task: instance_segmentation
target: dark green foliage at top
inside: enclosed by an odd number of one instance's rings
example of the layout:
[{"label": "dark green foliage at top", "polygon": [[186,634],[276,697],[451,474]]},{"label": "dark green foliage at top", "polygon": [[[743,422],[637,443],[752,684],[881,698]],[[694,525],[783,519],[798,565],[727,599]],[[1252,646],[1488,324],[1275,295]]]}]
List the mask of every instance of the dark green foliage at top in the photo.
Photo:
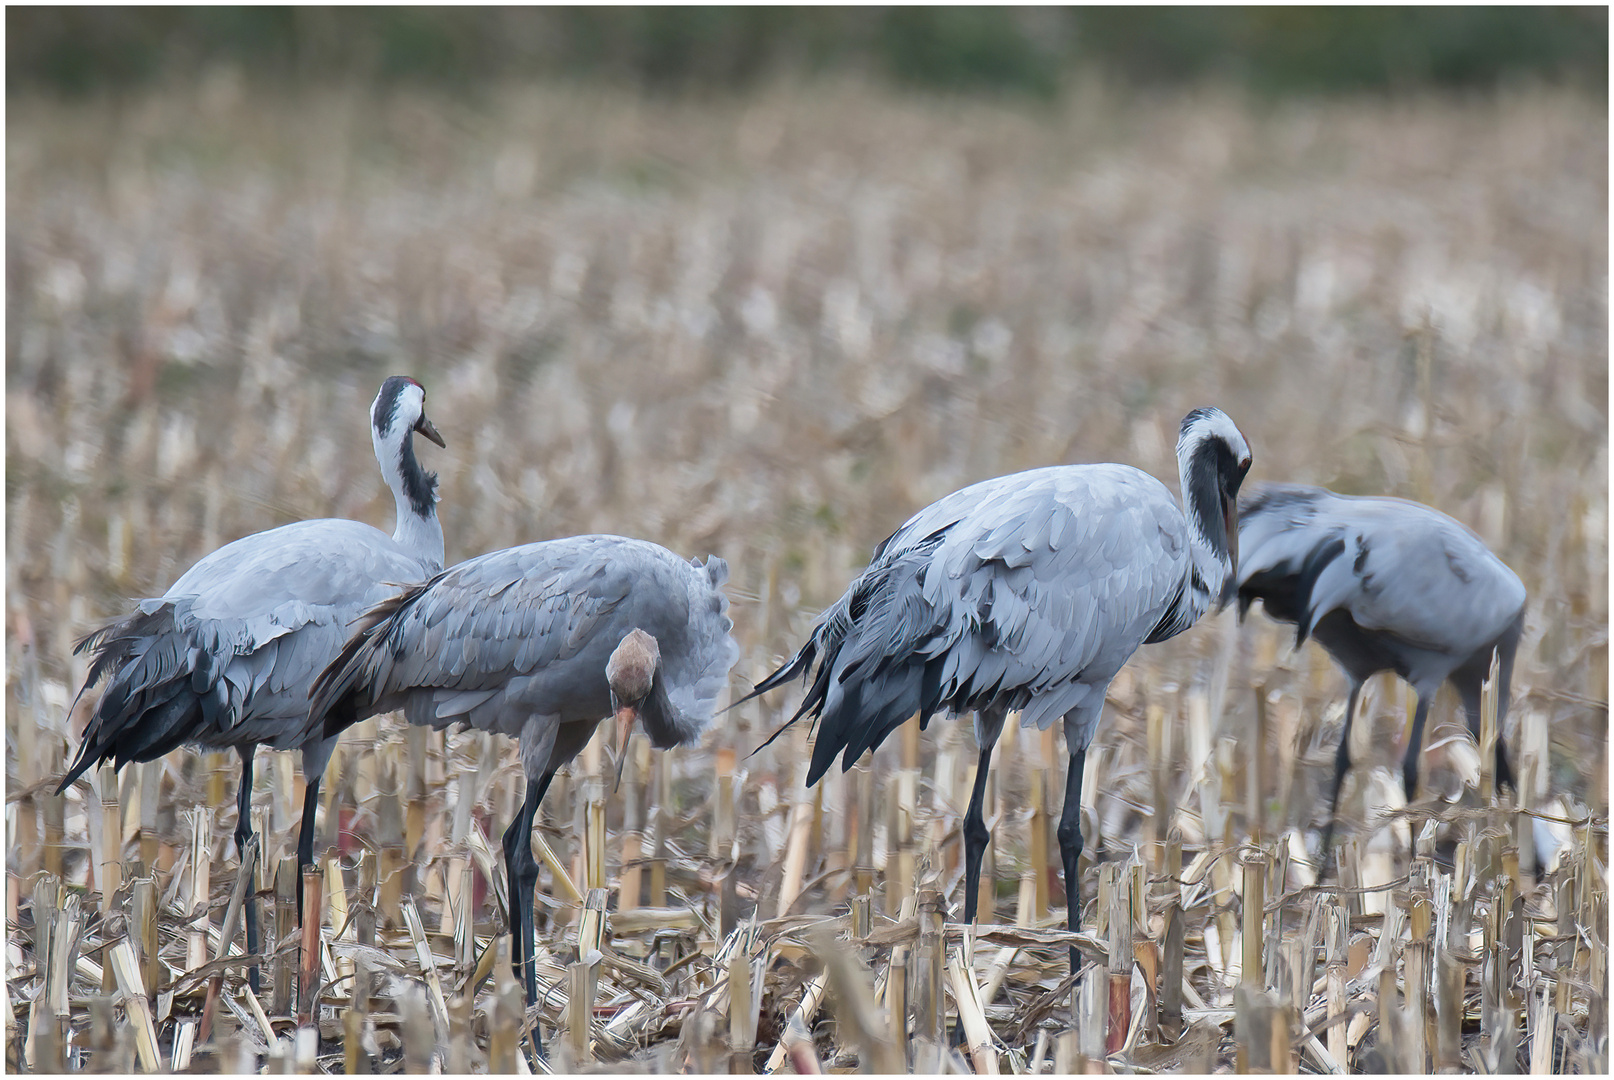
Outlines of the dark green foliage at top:
[{"label": "dark green foliage at top", "polygon": [[1079,14],[1085,56],[1101,59],[1113,72],[1139,82],[1176,82],[1212,75],[1231,77],[1266,92],[1485,86],[1507,76],[1527,73],[1551,79],[1573,77],[1600,84],[1607,82],[1607,8],[1437,7],[1272,7],[1244,8],[1091,8]]},{"label": "dark green foliage at top", "polygon": [[1229,78],[1264,93],[1394,90],[1421,86],[1482,87],[1513,76],[1578,81],[1602,92],[1607,80],[1607,8],[1506,7],[1014,8],[985,7],[802,8],[798,7],[380,8],[270,7],[164,8],[14,7],[7,9],[7,87],[67,94],[186,80],[210,63],[231,63],[262,79],[411,81],[465,89],[492,78],[571,78],[628,84],[650,92],[718,92],[742,89],[774,75],[859,70],[917,89],[1050,96],[1070,76],[1087,68],[1137,86]]}]

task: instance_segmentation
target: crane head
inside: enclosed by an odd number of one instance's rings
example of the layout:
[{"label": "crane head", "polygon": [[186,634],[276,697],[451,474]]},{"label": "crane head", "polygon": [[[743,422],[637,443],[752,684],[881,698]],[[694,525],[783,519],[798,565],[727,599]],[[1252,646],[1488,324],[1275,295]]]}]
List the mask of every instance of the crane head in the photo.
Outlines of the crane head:
[{"label": "crane head", "polygon": [[441,447],[446,447],[445,441],[426,415],[424,406],[425,389],[417,380],[407,376],[390,376],[383,384],[372,406],[372,420],[378,439],[387,439],[389,432],[401,433],[406,428],[420,434]]},{"label": "crane head", "polygon": [[660,662],[659,644],[652,635],[636,628],[625,635],[608,660],[606,673],[617,730],[617,770],[616,785],[620,784],[630,733],[643,702],[650,694]]}]

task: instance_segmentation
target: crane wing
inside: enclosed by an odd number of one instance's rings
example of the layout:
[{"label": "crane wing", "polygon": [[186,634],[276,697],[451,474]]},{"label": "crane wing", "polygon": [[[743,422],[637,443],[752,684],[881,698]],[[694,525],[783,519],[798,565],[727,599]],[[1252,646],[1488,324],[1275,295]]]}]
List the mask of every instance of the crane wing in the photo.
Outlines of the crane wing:
[{"label": "crane wing", "polygon": [[1318,604],[1344,607],[1360,627],[1388,632],[1416,647],[1458,655],[1469,654],[1497,636],[1524,606],[1525,591],[1517,576],[1490,552],[1476,536],[1451,519],[1432,511],[1424,515],[1403,512],[1356,524],[1347,531],[1346,551],[1350,559],[1339,558],[1326,593],[1320,578]]},{"label": "crane wing", "polygon": [[1297,623],[1297,645],[1330,611],[1344,610],[1363,629],[1387,632],[1415,648],[1454,654],[1470,652],[1496,637],[1518,614],[1526,600],[1522,583],[1468,528],[1430,507],[1400,499],[1344,497],[1322,489],[1273,485],[1256,492],[1241,512],[1240,612],[1259,596],[1272,617]]},{"label": "crane wing", "polygon": [[728,573],[722,559],[691,565],[656,545],[621,537],[582,536],[500,550],[463,562],[372,610],[315,687],[308,720],[328,735],[364,716],[403,704],[412,722],[465,722],[488,728],[507,701],[561,714],[606,715],[609,702],[604,673],[607,656],[631,628],[642,628],[660,641],[670,697],[689,716],[707,720],[738,654],[720,585]]},{"label": "crane wing", "polygon": [[1023,710],[1022,723],[1044,725],[1081,703],[1096,685],[1101,689],[1162,618],[1188,571],[1186,525],[1169,492],[1156,479],[1127,466],[1099,465],[1036,470],[967,487],[920,512],[880,546],[871,565],[827,614],[797,658],[759,686],[759,691],[823,658],[798,716],[814,714],[819,722],[810,779],[816,780],[838,753],[847,767],[917,710],[924,721],[941,708],[957,711],[994,705]]},{"label": "crane wing", "polygon": [[302,745],[301,731],[311,682],[342,646],[348,623],[369,606],[424,576],[425,567],[377,529],[340,518],[296,523],[240,539],[202,558],[161,597],[139,601],[133,614],[97,629],[79,642],[74,651],[92,653],[84,691],[107,679],[64,787],[95,762],[111,756],[116,764],[155,758],[188,741],[220,746],[264,742],[282,749]]}]

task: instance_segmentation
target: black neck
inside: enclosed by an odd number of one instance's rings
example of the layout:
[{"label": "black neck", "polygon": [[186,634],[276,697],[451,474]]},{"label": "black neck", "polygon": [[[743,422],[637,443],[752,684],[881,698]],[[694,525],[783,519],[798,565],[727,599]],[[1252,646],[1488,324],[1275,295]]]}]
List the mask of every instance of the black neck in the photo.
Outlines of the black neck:
[{"label": "black neck", "polygon": [[1237,470],[1231,452],[1223,439],[1213,438],[1201,442],[1192,452],[1187,470],[1188,488],[1184,493],[1187,511],[1192,515],[1201,535],[1216,556],[1224,561],[1230,558],[1226,533],[1227,528],[1222,503],[1226,478]]},{"label": "black neck", "polygon": [[414,513],[421,518],[429,519],[435,516],[435,494],[438,476],[423,469],[416,457],[413,447],[413,433],[406,431],[399,455],[399,466],[405,494]]}]

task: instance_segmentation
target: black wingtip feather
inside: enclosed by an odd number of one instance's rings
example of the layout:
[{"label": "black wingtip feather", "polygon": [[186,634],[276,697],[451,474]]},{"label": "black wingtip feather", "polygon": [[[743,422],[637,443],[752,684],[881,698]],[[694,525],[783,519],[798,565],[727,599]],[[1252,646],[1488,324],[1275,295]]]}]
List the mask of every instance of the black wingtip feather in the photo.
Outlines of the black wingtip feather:
[{"label": "black wingtip feather", "polygon": [[1346,550],[1344,538],[1335,534],[1316,547],[1308,556],[1297,578],[1295,589],[1295,598],[1300,617],[1297,621],[1296,649],[1303,645],[1316,618],[1313,608],[1312,594],[1318,579],[1325,569]]},{"label": "black wingtip feather", "polygon": [[803,675],[810,668],[817,651],[817,642],[815,637],[809,639],[791,660],[787,662],[755,685],[751,691],[734,702],[723,711],[726,712],[783,685],[799,675]]},{"label": "black wingtip feather", "polygon": [[[768,738],[746,757],[752,756],[773,742],[811,710],[822,702],[827,694],[828,684],[827,664],[820,666],[816,677],[795,713],[775,730]],[[782,668],[759,684],[753,692],[736,705],[780,685],[789,678],[778,678],[786,669]],[[797,660],[811,648],[815,648],[815,643],[810,641],[797,655]],[[795,661],[786,667],[795,667]]]},{"label": "black wingtip feather", "polygon": [[199,724],[209,719],[203,709],[203,696],[213,690],[212,679],[223,666],[194,631],[179,626],[174,604],[165,601],[150,611],[141,610],[87,633],[74,644],[74,654],[93,653],[85,681],[74,701],[74,709],[85,692],[105,679],[111,679],[96,705],[73,763],[56,789],[61,794],[93,766],[110,759],[119,767],[126,762],[151,760],[193,737]]},{"label": "black wingtip feather", "polygon": [[[880,545],[870,565],[841,601],[825,615],[814,635],[791,662],[766,678],[742,702],[816,668],[813,680],[795,716],[771,736],[764,747],[803,716],[812,716],[815,725],[807,783],[816,784],[839,757],[843,772],[916,713],[926,720],[942,707],[968,707],[961,701],[944,701],[941,684],[945,658],[924,656],[915,650],[923,634],[894,651],[888,648],[841,663],[842,645],[867,631],[867,624],[885,618],[899,582],[922,575],[930,557],[957,521],[945,523],[914,545],[894,554],[889,546],[900,530]],[[832,707],[830,689],[837,691]]]},{"label": "black wingtip feather", "polygon": [[89,749],[90,744],[84,743],[75,759],[73,764],[55,789],[54,794],[61,795],[79,779],[98,758],[90,756]]}]

